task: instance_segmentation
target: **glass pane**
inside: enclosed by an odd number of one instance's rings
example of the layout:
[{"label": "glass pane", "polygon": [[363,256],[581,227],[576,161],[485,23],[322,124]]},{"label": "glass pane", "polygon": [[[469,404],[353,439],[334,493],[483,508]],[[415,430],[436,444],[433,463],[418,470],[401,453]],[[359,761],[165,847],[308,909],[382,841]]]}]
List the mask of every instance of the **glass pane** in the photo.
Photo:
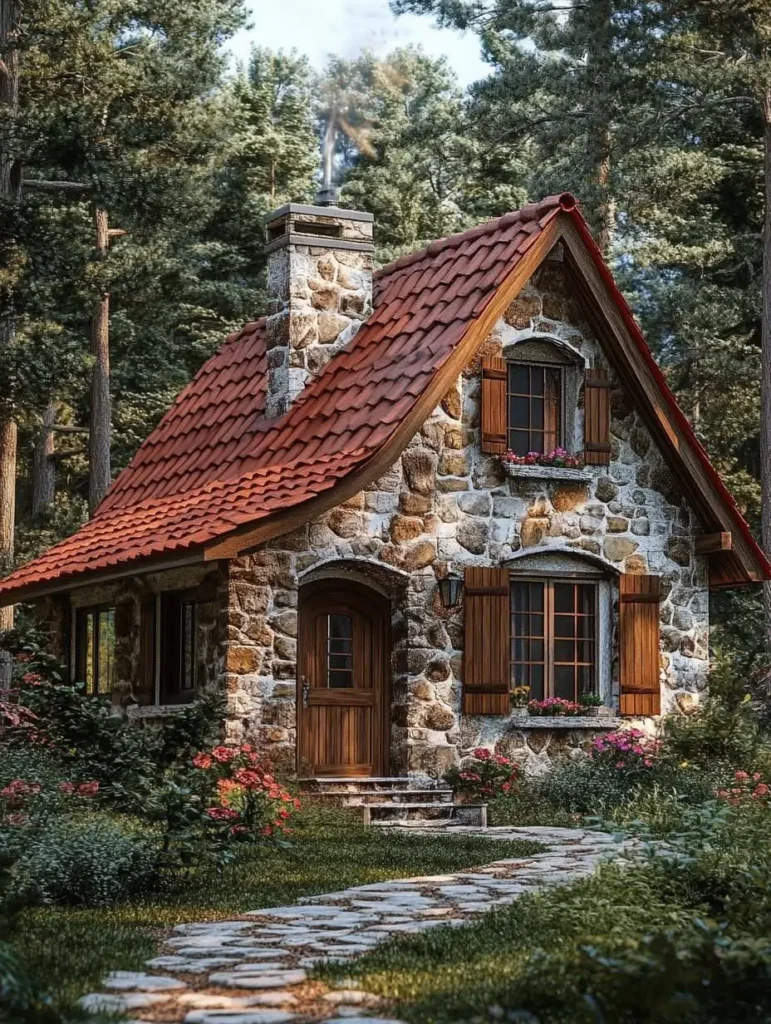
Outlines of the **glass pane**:
[{"label": "glass pane", "polygon": [[98,664],[97,675],[98,693],[111,693],[113,689],[115,680],[115,614],[114,609],[108,609],[98,612]]},{"label": "glass pane", "polygon": [[350,639],[353,635],[353,628],[352,617],[347,615],[329,615],[329,636],[336,638],[345,638]]},{"label": "glass pane", "polygon": [[514,686],[524,686],[528,685],[528,669],[526,665],[520,664],[516,664],[514,667],[513,680],[514,678]]},{"label": "glass pane", "polygon": [[537,366],[530,366],[531,390],[531,394],[536,395],[543,395],[544,391],[544,371],[543,367]]},{"label": "glass pane", "polygon": [[544,699],[544,666],[535,664],[530,666],[530,693],[529,698],[532,700],[540,700]]},{"label": "glass pane", "polygon": [[529,634],[528,624],[529,616],[525,613],[515,613],[512,621],[513,634],[518,637],[525,636]]},{"label": "glass pane", "polygon": [[583,641],[578,644],[578,660],[583,663],[593,665],[594,657],[594,644],[590,641]]},{"label": "glass pane", "polygon": [[561,698],[569,700],[575,700],[574,669],[572,665],[555,665],[554,670],[554,695]]},{"label": "glass pane", "polygon": [[509,390],[511,394],[524,395],[529,394],[529,368],[526,366],[511,364],[509,368]]},{"label": "glass pane", "polygon": [[526,429],[529,425],[529,403],[527,398],[519,397],[514,397],[509,399],[509,425],[511,429],[521,428]]},{"label": "glass pane", "polygon": [[594,608],[595,586],[591,584],[581,584],[577,587],[578,593],[578,611],[584,614],[594,614]]},{"label": "glass pane", "polygon": [[351,672],[352,666],[352,657],[349,655],[344,655],[330,654],[329,659],[329,669],[344,669]]},{"label": "glass pane", "polygon": [[532,636],[540,637],[544,636],[544,618],[543,614],[538,613],[529,615],[530,625],[529,634]]},{"label": "glass pane", "polygon": [[531,583],[529,586],[529,598],[531,611],[538,612],[543,611],[544,603],[544,585],[539,583]]},{"label": "glass pane", "polygon": [[593,668],[590,666],[580,666],[577,671],[578,673],[578,688],[579,694],[590,693],[594,692],[594,687]]},{"label": "glass pane", "polygon": [[530,426],[533,431],[542,431],[544,427],[544,404],[542,399],[538,398],[532,398],[530,404]]},{"label": "glass pane", "polygon": [[554,635],[557,637],[568,637],[572,638],[574,636],[575,620],[572,616],[562,615],[554,615]]},{"label": "glass pane", "polygon": [[554,583],[554,606],[556,612],[567,612],[569,613],[574,611],[574,587],[572,584],[558,583]]},{"label": "glass pane", "polygon": [[512,649],[512,658],[515,663],[524,661],[526,657],[526,647],[527,641],[522,639],[517,638],[513,640]]},{"label": "glass pane", "polygon": [[590,639],[593,639],[595,634],[595,620],[593,616],[579,616],[577,620],[577,632],[579,637]]},{"label": "glass pane", "polygon": [[544,660],[544,644],[543,640],[531,640],[529,643],[529,660],[537,662]]},{"label": "glass pane", "polygon": [[527,431],[517,430],[513,430],[509,432],[509,447],[515,454],[522,455],[526,455],[530,450],[530,436]]},{"label": "glass pane", "polygon": [[351,672],[343,670],[329,670],[329,688],[350,688],[353,684],[353,678]]},{"label": "glass pane", "polygon": [[352,640],[330,638],[329,647],[330,653],[341,654],[348,654],[352,653]]},{"label": "glass pane", "polygon": [[571,663],[575,661],[575,645],[573,641],[567,640],[555,640],[554,647],[554,656],[555,662],[567,662]]}]

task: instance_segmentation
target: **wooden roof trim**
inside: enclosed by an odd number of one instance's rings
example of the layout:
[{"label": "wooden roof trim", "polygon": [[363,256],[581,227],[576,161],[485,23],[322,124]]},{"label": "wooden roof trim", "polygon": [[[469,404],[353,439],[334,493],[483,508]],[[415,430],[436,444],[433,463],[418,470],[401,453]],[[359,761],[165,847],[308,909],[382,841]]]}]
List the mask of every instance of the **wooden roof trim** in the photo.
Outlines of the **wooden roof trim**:
[{"label": "wooden roof trim", "polygon": [[[728,586],[759,581],[771,577],[771,568],[726,488],[711,465],[706,454],[678,406],[660,370],[654,368],[653,359],[628,307],[624,317],[619,304],[620,294],[614,284],[610,288],[573,217],[563,228],[563,240],[569,257],[563,264],[586,314],[601,337],[605,336],[605,354],[624,385],[634,396],[666,462],[677,474],[677,479],[706,530],[732,532],[736,543],[731,554],[739,572],[727,579],[720,577],[710,580],[713,586]],[[725,566],[730,556],[725,552],[720,561]],[[616,344],[607,344],[609,332]]]},{"label": "wooden roof trim", "polygon": [[559,207],[555,207],[550,221],[544,225],[538,237],[497,290],[493,293],[481,314],[470,326],[453,351],[385,444],[356,470],[323,494],[286,511],[271,515],[254,527],[239,530],[205,548],[205,559],[233,558],[250,550],[265,542],[292,530],[347,500],[375,481],[391,467],[471,359],[510,304],[516,297],[562,234],[563,221]]}]

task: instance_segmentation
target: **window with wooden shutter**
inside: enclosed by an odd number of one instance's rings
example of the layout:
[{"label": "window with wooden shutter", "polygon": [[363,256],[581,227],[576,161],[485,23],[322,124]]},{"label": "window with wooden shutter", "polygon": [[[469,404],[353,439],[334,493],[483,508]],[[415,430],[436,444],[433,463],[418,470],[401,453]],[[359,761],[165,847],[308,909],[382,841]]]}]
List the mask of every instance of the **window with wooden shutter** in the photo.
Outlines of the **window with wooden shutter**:
[{"label": "window with wooden shutter", "polygon": [[484,453],[502,455],[507,451],[507,416],[506,412],[507,390],[507,369],[503,359],[496,357],[482,358],[481,428],[481,446]]},{"label": "window with wooden shutter", "polygon": [[622,715],[648,716],[660,714],[660,649],[659,644],[660,578],[655,576],[624,574],[619,579],[620,692],[620,709]]},{"label": "window with wooden shutter", "polygon": [[465,629],[463,712],[472,715],[507,715],[510,708],[509,610],[510,606],[510,592],[509,573],[508,569],[469,567],[465,569],[464,588],[464,607]]},{"label": "window with wooden shutter", "polygon": [[601,369],[587,369],[585,373],[584,388],[584,462],[589,465],[604,465],[609,463],[611,454],[610,433],[610,382],[606,371]]}]

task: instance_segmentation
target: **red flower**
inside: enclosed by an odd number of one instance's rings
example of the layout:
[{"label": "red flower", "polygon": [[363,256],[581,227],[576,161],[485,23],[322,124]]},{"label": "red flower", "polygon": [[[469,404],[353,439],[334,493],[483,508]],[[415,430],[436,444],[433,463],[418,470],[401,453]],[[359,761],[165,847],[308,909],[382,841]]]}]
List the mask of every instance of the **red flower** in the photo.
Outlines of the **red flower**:
[{"label": "red flower", "polygon": [[238,824],[233,826],[229,830],[230,834],[235,835],[242,834],[248,831],[245,825]]},{"label": "red flower", "polygon": [[273,831],[272,827],[268,825],[269,826],[266,826],[261,830],[261,834],[267,836],[271,836]]},{"label": "red flower", "polygon": [[74,783],[65,781],[60,783],[58,787],[63,794],[70,795],[74,792],[76,787]]},{"label": "red flower", "polygon": [[231,809],[220,807],[211,807],[206,810],[207,815],[211,818],[217,820],[231,820],[239,816],[237,811]]},{"label": "red flower", "polygon": [[226,763],[234,759],[238,755],[238,751],[235,747],[220,746],[215,747],[212,751],[212,755],[214,759],[221,763]]},{"label": "red flower", "polygon": [[90,797],[95,796],[99,789],[99,781],[94,780],[86,783],[81,783],[77,788],[77,793],[79,796]]},{"label": "red flower", "polygon": [[492,753],[488,748],[477,748],[472,752],[474,757],[479,760],[488,760],[492,757]]},{"label": "red flower", "polygon": [[210,768],[213,762],[211,754],[200,752],[193,757],[192,762],[195,767],[203,769],[207,769]]},{"label": "red flower", "polygon": [[234,771],[233,778],[240,784],[248,788],[256,788],[262,784],[262,780],[259,774],[252,769],[244,768],[239,768]]},{"label": "red flower", "polygon": [[38,673],[32,672],[27,672],[22,677],[22,681],[30,685],[41,685],[44,681],[43,677]]}]

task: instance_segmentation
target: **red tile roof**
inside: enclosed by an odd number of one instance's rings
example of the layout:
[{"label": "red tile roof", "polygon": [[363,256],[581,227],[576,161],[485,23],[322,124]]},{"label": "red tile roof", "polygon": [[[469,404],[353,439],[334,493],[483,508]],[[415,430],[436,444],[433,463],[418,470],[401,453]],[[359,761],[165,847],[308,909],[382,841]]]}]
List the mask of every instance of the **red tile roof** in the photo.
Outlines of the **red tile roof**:
[{"label": "red tile roof", "polygon": [[[352,340],[305,389],[285,416],[275,421],[264,420],[266,371],[264,319],[229,337],[218,353],[207,361],[113,485],[93,519],[73,535],[0,582],[0,602],[23,599],[26,594],[78,579],[82,574],[126,567],[150,559],[160,561],[200,553],[203,547],[239,529],[322,495],[367,463],[388,442],[491,303],[504,282],[561,210],[584,224],[571,196],[554,196],[473,229],[439,241],[390,265],[375,276],[374,312]],[[731,501],[743,529],[750,533]]]}]

